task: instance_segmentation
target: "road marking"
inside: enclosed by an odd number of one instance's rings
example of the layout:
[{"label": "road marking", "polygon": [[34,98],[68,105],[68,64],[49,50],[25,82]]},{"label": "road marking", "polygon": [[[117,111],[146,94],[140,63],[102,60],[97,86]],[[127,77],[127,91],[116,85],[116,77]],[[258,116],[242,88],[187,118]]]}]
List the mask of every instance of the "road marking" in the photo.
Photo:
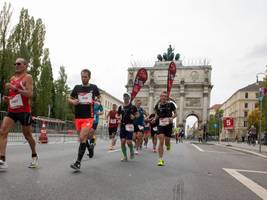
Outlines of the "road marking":
[{"label": "road marking", "polygon": [[108,153],[113,153],[116,152],[121,150],[119,149],[115,149],[117,150],[109,150]]},{"label": "road marking", "polygon": [[201,152],[203,152],[205,151],[196,145],[194,144],[191,145],[193,146]]},{"label": "road marking", "polygon": [[[239,173],[238,171],[243,171],[257,173],[262,173],[259,171],[245,170],[232,169],[224,168],[222,169],[226,171],[226,172],[232,176],[249,189],[262,199],[265,200],[267,200],[267,190],[250,179]],[[267,173],[267,172],[263,172],[263,173]]]}]

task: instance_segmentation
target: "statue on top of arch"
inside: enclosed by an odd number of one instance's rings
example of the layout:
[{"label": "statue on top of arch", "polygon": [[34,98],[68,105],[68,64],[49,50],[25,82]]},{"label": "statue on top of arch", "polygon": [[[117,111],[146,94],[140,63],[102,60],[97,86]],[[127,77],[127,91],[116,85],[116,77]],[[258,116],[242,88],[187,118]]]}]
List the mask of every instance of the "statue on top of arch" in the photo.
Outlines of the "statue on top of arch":
[{"label": "statue on top of arch", "polygon": [[173,61],[173,59],[176,59],[174,60],[178,61],[180,57],[180,55],[178,52],[175,56],[174,58],[174,56],[174,52],[173,54],[174,48],[170,47],[172,46],[170,44],[168,50],[167,48],[167,53],[163,53],[163,56],[160,54],[159,53],[157,57],[159,61]]}]

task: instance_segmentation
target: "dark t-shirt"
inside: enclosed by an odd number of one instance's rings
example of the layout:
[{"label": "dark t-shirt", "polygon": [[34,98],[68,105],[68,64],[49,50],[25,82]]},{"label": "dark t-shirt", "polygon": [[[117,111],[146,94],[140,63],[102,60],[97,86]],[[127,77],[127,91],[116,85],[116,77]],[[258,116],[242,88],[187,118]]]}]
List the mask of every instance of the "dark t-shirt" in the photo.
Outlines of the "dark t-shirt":
[{"label": "dark t-shirt", "polygon": [[128,106],[120,106],[118,109],[118,114],[122,116],[121,124],[124,125],[129,124],[133,124],[133,123],[134,119],[133,121],[130,117],[131,114],[135,115],[137,111],[137,110],[136,106],[135,106],[130,103]]},{"label": "dark t-shirt", "polygon": [[176,107],[174,103],[170,101],[168,102],[167,102],[164,104],[160,103],[160,102],[156,104],[155,109],[155,111],[159,118],[163,118],[172,117],[172,113],[176,110]]},{"label": "dark t-shirt", "polygon": [[79,100],[79,104],[75,106],[75,118],[94,118],[94,103],[95,97],[100,95],[99,91],[97,86],[93,84],[88,85],[90,86],[76,85],[74,88],[70,96],[74,98]]}]

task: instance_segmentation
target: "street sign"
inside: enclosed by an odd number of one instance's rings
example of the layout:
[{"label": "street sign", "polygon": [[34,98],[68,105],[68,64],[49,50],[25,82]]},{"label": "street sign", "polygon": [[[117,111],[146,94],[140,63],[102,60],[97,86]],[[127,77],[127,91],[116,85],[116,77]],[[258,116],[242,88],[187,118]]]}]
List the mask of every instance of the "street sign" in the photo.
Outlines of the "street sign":
[{"label": "street sign", "polygon": [[223,121],[224,129],[234,129],[234,118],[232,117],[224,117]]}]

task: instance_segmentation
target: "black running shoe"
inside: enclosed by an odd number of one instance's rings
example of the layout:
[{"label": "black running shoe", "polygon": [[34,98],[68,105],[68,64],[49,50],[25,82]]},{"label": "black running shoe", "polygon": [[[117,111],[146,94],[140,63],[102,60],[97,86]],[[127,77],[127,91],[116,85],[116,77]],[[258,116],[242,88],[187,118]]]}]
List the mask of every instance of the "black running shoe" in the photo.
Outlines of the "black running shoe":
[{"label": "black running shoe", "polygon": [[76,170],[80,170],[81,164],[81,163],[77,161],[69,166],[71,167],[71,168]]},{"label": "black running shoe", "polygon": [[88,151],[89,151],[89,155],[88,153],[89,158],[93,158],[94,154],[94,145],[92,144],[90,144]]}]

